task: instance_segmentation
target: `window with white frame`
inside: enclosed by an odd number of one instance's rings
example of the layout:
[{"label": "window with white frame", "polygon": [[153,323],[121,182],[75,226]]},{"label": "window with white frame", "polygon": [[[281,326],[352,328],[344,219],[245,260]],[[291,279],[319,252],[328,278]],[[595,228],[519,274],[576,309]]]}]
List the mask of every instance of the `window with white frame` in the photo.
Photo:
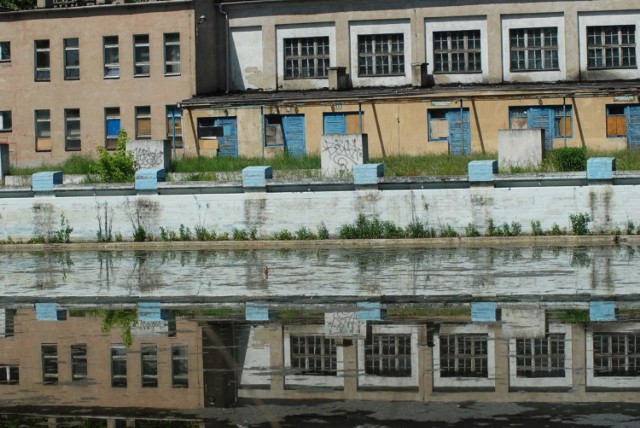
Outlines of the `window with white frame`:
[{"label": "window with white frame", "polygon": [[587,27],[587,65],[588,69],[605,69],[628,68],[636,68],[636,56],[635,25],[625,25],[621,26],[591,26]]},{"label": "window with white frame", "polygon": [[46,109],[47,110],[35,110],[35,147],[36,151],[51,151],[52,147],[51,134],[51,129],[50,110]]},{"label": "window with white frame", "polygon": [[620,376],[640,376],[640,335],[631,333],[593,333],[593,345],[594,377]]},{"label": "window with white frame", "polygon": [[65,109],[64,113],[65,117],[65,150],[70,151],[76,151],[81,150],[81,136],[80,109]]},{"label": "window with white frame", "polygon": [[365,342],[365,374],[389,377],[411,377],[411,334],[372,334]]},{"label": "window with white frame", "polygon": [[157,345],[153,344],[141,344],[141,373],[142,387],[158,387],[158,372],[157,349]]},{"label": "window with white frame", "polygon": [[35,56],[34,61],[34,75],[36,81],[50,81],[50,44],[49,40],[36,40],[34,43]]},{"label": "window with white frame", "polygon": [[337,351],[335,339],[326,337],[322,335],[313,335],[297,336],[291,335],[291,367],[298,370],[303,374],[314,375],[337,375]]},{"label": "window with white frame", "polygon": [[456,334],[454,335],[446,335],[440,337],[440,377],[475,377],[488,378],[488,334]]},{"label": "window with white frame", "polygon": [[150,75],[150,51],[149,36],[148,34],[141,35],[133,35],[134,45],[134,76],[145,77]]},{"label": "window with white frame", "polygon": [[522,377],[565,377],[565,334],[549,334],[541,338],[516,339],[516,364],[517,376]]},{"label": "window with white frame", "polygon": [[175,388],[188,388],[188,358],[187,345],[175,345],[171,347],[172,375],[172,386]]},{"label": "window with white frame", "polygon": [[15,385],[19,384],[19,366],[15,365],[0,365],[0,385]]},{"label": "window with white frame", "polygon": [[41,347],[42,369],[42,380],[43,384],[58,384],[58,358],[57,345],[53,344],[42,344]]},{"label": "window with white frame", "polygon": [[442,31],[433,33],[434,67],[434,73],[444,74],[449,73],[481,73],[481,39],[480,30],[471,30],[469,31]]},{"label": "window with white frame", "polygon": [[119,78],[119,41],[118,36],[105,36],[103,39],[103,59],[104,63],[103,76],[106,78]]},{"label": "window with white frame", "polygon": [[180,75],[180,33],[164,33],[164,49],[165,71],[165,75]]},{"label": "window with white frame", "polygon": [[328,71],[330,60],[330,52],[329,37],[309,37],[307,38],[290,38],[284,39],[284,75],[285,79],[326,78],[328,75]]},{"label": "window with white frame", "polygon": [[115,344],[111,346],[110,354],[111,352],[111,387],[127,387],[127,362],[126,347],[121,344]]},{"label": "window with white frame", "polygon": [[139,106],[135,108],[136,134],[136,139],[151,139],[151,106]]},{"label": "window with white frame", "polygon": [[0,62],[10,62],[11,60],[11,55],[10,42],[8,41],[0,41]]},{"label": "window with white frame", "polygon": [[79,46],[79,42],[78,38],[69,38],[63,40],[64,54],[64,80],[76,80],[80,78],[80,69]]},{"label": "window with white frame", "polygon": [[77,344],[75,345],[71,345],[72,379],[73,382],[83,381],[87,379],[87,344]]},{"label": "window with white frame", "polygon": [[0,131],[11,131],[12,127],[12,112],[10,111],[0,111]]},{"label": "window with white frame", "polygon": [[510,39],[509,45],[510,47],[510,67],[511,71],[526,71],[559,70],[559,60],[558,31],[557,27],[546,27],[544,28],[510,29],[509,35]]},{"label": "window with white frame", "polygon": [[404,33],[392,34],[358,35],[358,72],[359,76],[387,76],[404,75],[405,71],[404,40]]}]

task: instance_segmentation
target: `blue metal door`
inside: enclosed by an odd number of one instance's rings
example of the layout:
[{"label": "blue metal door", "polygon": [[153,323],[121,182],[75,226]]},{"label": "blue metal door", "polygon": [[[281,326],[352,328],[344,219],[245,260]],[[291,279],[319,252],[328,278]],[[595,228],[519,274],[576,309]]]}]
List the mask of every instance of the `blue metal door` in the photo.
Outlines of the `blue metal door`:
[{"label": "blue metal door", "polygon": [[640,147],[640,105],[630,105],[626,107],[625,111],[627,123],[627,146],[630,148],[636,148]]},{"label": "blue metal door", "polygon": [[323,118],[323,134],[346,134],[346,115],[343,113],[324,113]]},{"label": "blue metal door", "polygon": [[469,109],[457,109],[448,111],[445,115],[449,128],[449,138],[448,136],[449,151],[451,155],[469,155],[471,152],[470,121]]},{"label": "blue metal door", "polygon": [[282,117],[282,123],[284,139],[285,151],[287,154],[293,157],[302,157],[306,154],[305,135],[305,119],[304,115],[286,115]]},{"label": "blue metal door", "polygon": [[554,126],[554,109],[546,107],[531,107],[528,112],[527,125],[529,129],[544,129],[545,150],[553,150]]},{"label": "blue metal door", "polygon": [[216,118],[214,122],[214,126],[223,128],[223,136],[218,136],[218,156],[238,157],[237,123],[237,117],[225,117],[223,118]]}]

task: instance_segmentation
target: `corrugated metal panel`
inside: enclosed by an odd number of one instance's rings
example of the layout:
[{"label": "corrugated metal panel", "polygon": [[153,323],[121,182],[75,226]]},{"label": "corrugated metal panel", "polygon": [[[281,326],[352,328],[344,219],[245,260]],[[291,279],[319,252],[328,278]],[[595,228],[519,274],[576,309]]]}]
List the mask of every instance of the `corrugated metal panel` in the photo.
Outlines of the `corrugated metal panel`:
[{"label": "corrugated metal panel", "polygon": [[628,147],[632,148],[636,148],[640,147],[640,105],[631,105],[627,107],[627,141]]},{"label": "corrugated metal panel", "polygon": [[282,123],[284,135],[285,149],[287,154],[293,157],[303,157],[306,151],[305,142],[305,119],[304,115],[285,115],[282,119]]},{"label": "corrugated metal panel", "polygon": [[457,109],[446,112],[446,118],[449,125],[449,136],[448,141],[450,154],[455,155],[467,155],[471,153],[470,123],[470,117],[468,109],[461,110]]},{"label": "corrugated metal panel", "polygon": [[554,124],[554,111],[552,108],[540,107],[533,107],[529,109],[528,116],[528,125],[529,129],[543,129],[545,134],[545,149],[549,150],[553,150]]},{"label": "corrugated metal panel", "polygon": [[225,118],[216,118],[214,122],[214,126],[223,128],[224,135],[219,137],[218,138],[219,155],[221,156],[238,157],[237,123],[237,117],[227,117]]},{"label": "corrugated metal panel", "polygon": [[343,113],[324,113],[323,118],[323,134],[346,134],[346,115]]}]

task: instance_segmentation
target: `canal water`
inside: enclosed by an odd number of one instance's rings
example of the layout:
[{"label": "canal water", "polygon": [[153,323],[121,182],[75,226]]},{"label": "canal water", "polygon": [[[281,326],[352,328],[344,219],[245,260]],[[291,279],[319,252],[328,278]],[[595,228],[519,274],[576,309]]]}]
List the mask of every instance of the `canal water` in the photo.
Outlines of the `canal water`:
[{"label": "canal water", "polygon": [[438,249],[416,248],[329,248],[293,250],[155,251],[50,251],[0,252],[0,427],[309,427],[495,426],[499,427],[640,426],[640,248],[632,246],[595,247],[473,248]]}]

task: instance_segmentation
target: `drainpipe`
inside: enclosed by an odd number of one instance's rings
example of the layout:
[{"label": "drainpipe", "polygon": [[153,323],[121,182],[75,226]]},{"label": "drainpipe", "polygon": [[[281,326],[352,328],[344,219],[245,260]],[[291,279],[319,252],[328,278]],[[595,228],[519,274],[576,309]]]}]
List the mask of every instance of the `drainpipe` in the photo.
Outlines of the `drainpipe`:
[{"label": "drainpipe", "polygon": [[225,69],[226,77],[226,83],[225,94],[229,94],[230,90],[230,37],[229,22],[228,13],[222,9],[222,3],[217,3],[218,12],[224,16],[225,20],[225,33],[226,37],[225,44],[225,49],[226,71]]},{"label": "drainpipe", "polygon": [[361,135],[363,134],[362,117],[362,104],[360,101],[358,104],[359,112],[358,110],[359,118],[358,116],[359,124],[359,134]]},{"label": "drainpipe", "polygon": [[564,146],[566,149],[567,145],[566,125],[566,97],[563,97],[563,114],[562,125],[563,129],[562,129],[564,140]]}]

